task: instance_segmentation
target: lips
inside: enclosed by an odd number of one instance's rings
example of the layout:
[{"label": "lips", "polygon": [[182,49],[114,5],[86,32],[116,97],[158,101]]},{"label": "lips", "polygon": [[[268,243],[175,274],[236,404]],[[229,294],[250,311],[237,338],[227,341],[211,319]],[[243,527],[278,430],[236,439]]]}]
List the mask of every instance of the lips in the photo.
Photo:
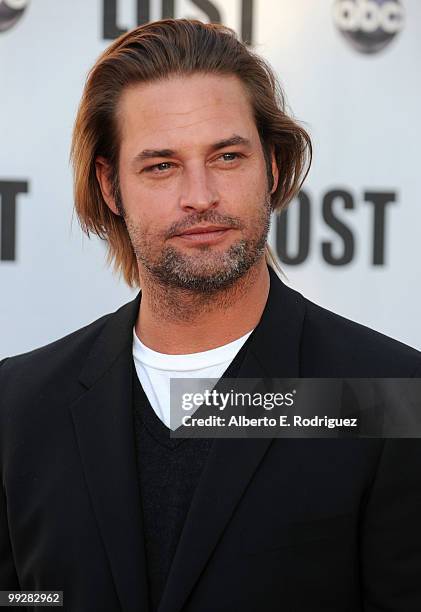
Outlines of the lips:
[{"label": "lips", "polygon": [[224,226],[217,226],[213,225],[211,226],[199,226],[191,228],[190,228],[179,234],[178,235],[180,236],[196,234],[210,233],[215,232],[219,232],[224,231],[231,228]]},{"label": "lips", "polygon": [[184,246],[189,245],[192,247],[208,245],[215,245],[225,240],[226,236],[231,234],[232,228],[226,226],[214,225],[201,225],[186,229],[185,231],[177,235],[176,238],[182,241]]}]

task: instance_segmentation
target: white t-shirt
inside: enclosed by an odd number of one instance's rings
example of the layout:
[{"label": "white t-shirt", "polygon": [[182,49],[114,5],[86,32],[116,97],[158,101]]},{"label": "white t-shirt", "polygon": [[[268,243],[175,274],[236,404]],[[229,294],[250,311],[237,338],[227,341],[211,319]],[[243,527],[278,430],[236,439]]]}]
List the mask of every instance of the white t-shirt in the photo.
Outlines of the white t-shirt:
[{"label": "white t-shirt", "polygon": [[133,328],[133,358],[138,378],[149,401],[156,414],[165,425],[170,429],[170,378],[212,378],[219,379],[233,360],[253,330],[241,337],[225,345],[207,351],[181,355],[166,354],[155,351],[143,344]]}]

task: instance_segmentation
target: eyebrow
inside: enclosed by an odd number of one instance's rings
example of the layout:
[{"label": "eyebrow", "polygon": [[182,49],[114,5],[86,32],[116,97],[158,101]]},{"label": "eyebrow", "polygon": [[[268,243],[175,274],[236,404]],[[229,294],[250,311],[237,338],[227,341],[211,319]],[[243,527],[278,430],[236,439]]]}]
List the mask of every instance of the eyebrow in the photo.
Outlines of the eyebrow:
[{"label": "eyebrow", "polygon": [[231,146],[240,145],[250,146],[250,140],[238,135],[234,135],[230,138],[221,140],[215,143],[210,148],[215,151],[224,148]]},{"label": "eyebrow", "polygon": [[[145,149],[134,157],[133,164],[142,161],[153,158],[169,158],[173,157],[177,154],[176,151],[169,149]],[[250,146],[250,140],[238,135],[233,135],[232,137],[213,143],[210,148],[214,151],[231,146],[241,145]]]}]

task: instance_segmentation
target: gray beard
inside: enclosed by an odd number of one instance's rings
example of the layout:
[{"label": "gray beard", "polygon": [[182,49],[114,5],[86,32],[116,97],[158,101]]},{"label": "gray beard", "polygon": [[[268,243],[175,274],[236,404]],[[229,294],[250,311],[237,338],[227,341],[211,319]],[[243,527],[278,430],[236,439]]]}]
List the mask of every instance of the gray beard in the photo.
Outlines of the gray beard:
[{"label": "gray beard", "polygon": [[183,255],[173,247],[168,247],[164,249],[161,259],[156,265],[151,265],[143,259],[142,264],[147,268],[153,278],[159,283],[167,287],[183,289],[202,294],[212,294],[230,287],[249,270],[260,258],[264,252],[267,237],[262,235],[257,243],[252,245],[244,240],[232,245],[213,265],[214,271],[206,274],[195,271],[195,257]]},{"label": "gray beard", "polygon": [[[253,225],[256,229],[256,233],[248,239],[242,239],[230,246],[226,252],[214,253],[208,245],[199,248],[203,256],[187,255],[171,245],[164,248],[155,262],[149,255],[152,249],[139,228],[135,226],[126,218],[126,224],[133,247],[138,261],[149,273],[148,286],[151,281],[157,283],[163,288],[176,288],[203,295],[211,295],[233,287],[237,280],[244,276],[263,256],[270,226],[270,216],[271,212],[270,199],[268,196],[266,201]],[[239,223],[212,211],[196,217],[194,222],[204,222],[226,224],[232,227],[238,227]],[[206,261],[205,257],[206,251],[210,252],[211,257]],[[190,221],[189,226],[195,224]]]}]

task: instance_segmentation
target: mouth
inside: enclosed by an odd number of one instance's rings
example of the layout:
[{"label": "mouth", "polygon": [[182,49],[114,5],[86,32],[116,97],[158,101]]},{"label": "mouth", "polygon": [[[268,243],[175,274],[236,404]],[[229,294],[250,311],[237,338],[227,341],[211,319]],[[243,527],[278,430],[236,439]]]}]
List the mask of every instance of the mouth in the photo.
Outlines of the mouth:
[{"label": "mouth", "polygon": [[175,236],[186,241],[203,244],[204,243],[213,243],[220,240],[232,231],[232,228],[221,226],[197,226],[189,229]]}]

